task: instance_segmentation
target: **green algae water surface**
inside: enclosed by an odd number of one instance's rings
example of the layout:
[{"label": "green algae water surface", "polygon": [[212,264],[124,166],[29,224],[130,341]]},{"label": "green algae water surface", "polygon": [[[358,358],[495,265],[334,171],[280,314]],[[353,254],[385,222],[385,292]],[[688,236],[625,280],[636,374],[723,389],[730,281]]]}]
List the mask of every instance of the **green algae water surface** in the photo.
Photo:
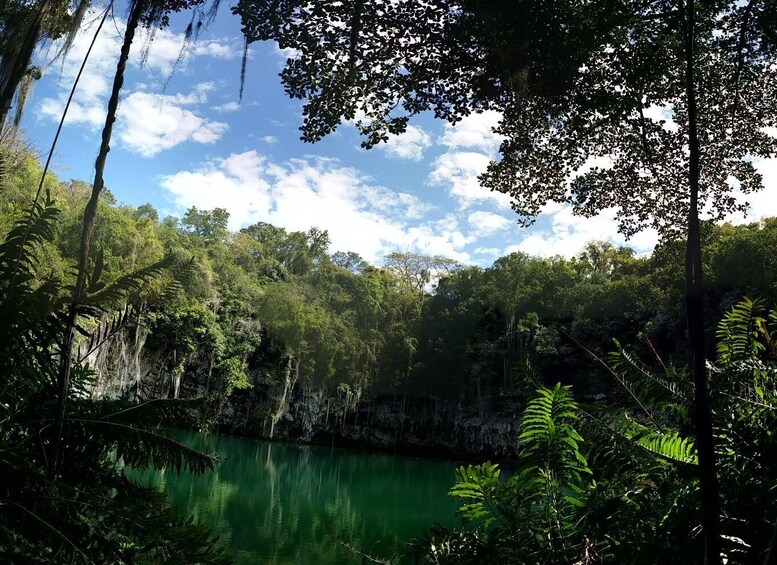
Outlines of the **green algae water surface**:
[{"label": "green algae water surface", "polygon": [[405,543],[436,522],[449,526],[457,524],[454,514],[458,504],[446,494],[454,480],[455,463],[446,461],[399,457],[363,452],[286,444],[181,431],[180,441],[204,452],[216,453],[225,459],[217,464],[214,472],[199,476],[183,473],[179,476],[167,471],[145,472],[138,477],[142,482],[167,493],[176,509],[208,525],[219,535],[239,564],[317,565],[362,563],[360,557],[346,549],[334,539],[336,535],[376,557],[391,558],[405,551]]}]

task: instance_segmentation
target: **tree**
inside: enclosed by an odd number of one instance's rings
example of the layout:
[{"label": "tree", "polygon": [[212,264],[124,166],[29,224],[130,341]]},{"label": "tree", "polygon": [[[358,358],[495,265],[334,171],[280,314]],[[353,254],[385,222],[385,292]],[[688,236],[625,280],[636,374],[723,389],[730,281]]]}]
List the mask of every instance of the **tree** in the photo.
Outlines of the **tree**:
[{"label": "tree", "polygon": [[159,215],[157,210],[150,203],[146,203],[137,207],[135,215],[138,219],[143,218],[149,219],[151,222],[155,223],[159,221]]},{"label": "tree", "polygon": [[40,41],[57,39],[65,34],[69,35],[65,48],[70,45],[90,4],[89,0],[75,1],[71,14],[69,1],[39,0],[31,2],[20,0],[11,0],[0,4],[0,133],[2,131],[15,94],[17,99],[17,105],[14,121],[18,125],[32,82],[41,78],[41,68],[30,64],[35,49]]},{"label": "tree", "polygon": [[[157,465],[179,472],[185,468],[197,474],[213,468],[214,458],[179,444],[172,436],[172,428],[183,425],[190,405],[160,401],[137,404],[130,397],[96,399],[91,396],[97,376],[84,362],[86,352],[102,346],[136,319],[137,309],[127,306],[106,321],[100,317],[118,300],[128,300],[161,266],[152,266],[116,284],[103,284],[97,274],[90,281],[89,303],[79,305],[80,329],[88,338],[74,355],[68,398],[68,423],[64,434],[56,426],[61,339],[69,320],[68,285],[57,274],[38,267],[50,259],[46,248],[57,235],[58,210],[47,190],[42,201],[35,203],[26,215],[16,220],[0,245],[0,371],[4,384],[0,393],[0,561],[13,562],[73,561],[131,563],[174,559],[182,562],[219,563],[229,562],[206,529],[176,517],[159,494],[139,486],[125,474],[125,464],[139,470]],[[51,473],[53,451],[60,448],[56,473]]]},{"label": "tree", "polygon": [[366,269],[369,265],[358,253],[349,251],[350,252],[337,251],[331,255],[331,260],[335,266],[351,271],[356,274],[357,274]]},{"label": "tree", "polygon": [[407,287],[423,292],[425,287],[435,279],[444,274],[449,274],[458,266],[454,260],[440,256],[431,256],[410,252],[392,252],[384,257],[384,267],[397,275]]},{"label": "tree", "polygon": [[187,211],[181,223],[207,242],[211,242],[223,240],[228,234],[228,226],[229,212],[223,208],[216,208],[211,211],[199,210],[195,207],[191,207]]},{"label": "tree", "polygon": [[453,123],[468,113],[494,107],[504,114],[497,132],[505,136],[499,162],[492,164],[482,179],[484,186],[510,194],[524,223],[529,223],[550,200],[572,205],[576,213],[590,216],[615,207],[621,229],[627,236],[651,226],[665,236],[686,231],[686,304],[692,368],[696,386],[696,429],[699,451],[707,561],[719,562],[719,513],[705,364],[706,357],[703,330],[703,284],[699,214],[702,209],[714,219],[745,207],[732,195],[733,185],[746,194],[762,186],[751,158],[773,156],[776,140],[763,130],[777,121],[775,99],[777,36],[774,32],[777,10],[769,0],[696,2],[682,1],[601,0],[593,2],[485,2],[481,0],[413,2],[317,2],[242,0],[237,7],[248,40],[273,39],[297,51],[280,74],[290,96],[305,99],[302,139],[316,141],[361,111],[357,124],[367,148],[405,130],[410,117],[428,109]]},{"label": "tree", "polygon": [[259,222],[243,229],[239,232],[246,235],[261,244],[268,256],[274,257],[277,262],[277,276],[282,278],[290,274],[297,275],[304,275],[328,261],[328,247],[330,242],[328,232],[314,227],[306,232],[294,232],[288,233],[284,228],[280,228],[264,222]]},{"label": "tree", "polygon": [[[127,63],[134,38],[138,27],[168,26],[170,14],[189,9],[195,9],[195,14],[187,32],[187,37],[191,36],[195,18],[199,17],[198,29],[202,23],[203,15],[198,9],[207,0],[131,0],[129,15],[107,106],[105,123],[102,130],[101,141],[95,164],[95,174],[90,197],[85,208],[77,264],[77,273],[61,347],[58,380],[58,397],[55,429],[56,437],[48,471],[52,477],[58,469],[67,400],[70,390],[71,359],[80,307],[90,290],[90,283],[100,278],[94,274],[101,269],[95,265],[94,272],[90,272],[90,264],[93,235],[98,206],[104,186],[104,171],[107,160]],[[45,11],[47,0],[41,0],[40,11]]]}]

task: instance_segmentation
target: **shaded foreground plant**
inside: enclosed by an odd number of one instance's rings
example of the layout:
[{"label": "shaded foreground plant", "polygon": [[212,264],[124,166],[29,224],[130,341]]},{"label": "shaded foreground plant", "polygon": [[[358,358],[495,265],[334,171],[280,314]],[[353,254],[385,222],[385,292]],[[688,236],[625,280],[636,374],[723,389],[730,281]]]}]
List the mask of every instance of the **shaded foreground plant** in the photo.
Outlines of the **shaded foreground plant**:
[{"label": "shaded foreground plant", "polygon": [[[505,480],[498,465],[489,463],[459,468],[451,495],[462,501],[463,528],[451,531],[435,526],[413,545],[419,561],[432,563],[518,562],[525,563],[597,563],[603,557],[618,563],[702,563],[705,555],[698,495],[698,461],[692,434],[693,382],[686,369],[663,364],[656,355],[656,367],[646,363],[617,343],[607,362],[595,358],[630,398],[632,406],[622,407],[600,404],[584,406],[573,401],[569,387],[540,388],[523,413],[520,456],[517,470]],[[733,307],[718,325],[717,362],[710,366],[712,407],[722,498],[722,556],[730,563],[772,563],[777,535],[777,490],[774,486],[777,467],[777,309],[765,313],[762,301],[745,299]]]},{"label": "shaded foreground plant", "polygon": [[[54,234],[57,210],[48,195],[11,229],[0,249],[0,374],[4,380],[0,392],[0,562],[221,563],[229,562],[206,529],[174,515],[160,494],[133,483],[124,473],[125,464],[136,468],[159,467],[201,473],[212,468],[214,457],[185,447],[175,440],[170,428],[184,422],[190,404],[165,399],[136,405],[128,398],[94,400],[90,395],[96,376],[86,365],[74,364],[71,369],[71,384],[61,437],[56,434],[57,380],[68,290],[60,281],[46,275],[35,251]],[[106,286],[100,279],[98,267],[89,279],[92,299],[78,306],[80,320],[101,316],[118,300],[138,291],[142,284],[171,261],[166,260]],[[61,439],[61,464],[55,476],[48,473],[55,443]],[[124,314],[120,323],[129,323],[130,316]],[[77,331],[89,334],[82,322]]]}]

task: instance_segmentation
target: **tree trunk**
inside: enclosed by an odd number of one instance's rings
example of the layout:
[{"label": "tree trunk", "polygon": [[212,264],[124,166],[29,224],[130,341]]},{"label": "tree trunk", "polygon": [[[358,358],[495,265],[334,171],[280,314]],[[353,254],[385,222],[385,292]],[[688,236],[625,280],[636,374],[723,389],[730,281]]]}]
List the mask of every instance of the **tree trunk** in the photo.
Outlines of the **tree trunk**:
[{"label": "tree trunk", "polygon": [[[299,369],[299,363],[295,361],[292,355],[288,354],[286,367],[284,371],[284,382],[282,394],[278,400],[278,404],[276,412],[271,415],[269,437],[271,440],[274,436],[275,427],[280,420],[285,414],[288,409],[294,387],[299,377],[298,373]],[[294,373],[294,377],[292,380],[292,373]]]},{"label": "tree trunk", "polygon": [[85,209],[80,246],[77,277],[62,344],[58,378],[58,394],[55,427],[55,436],[52,455],[49,461],[49,475],[54,477],[59,465],[67,398],[70,387],[71,359],[79,303],[85,295],[89,258],[99,196],[104,184],[103,174],[110,146],[113,125],[115,121],[121,89],[124,81],[124,74],[131,47],[144,6],[144,0],[136,0],[133,4],[126,30],[114,79],[112,91],[108,104],[105,123],[102,133],[102,139],[95,165],[95,176],[90,199]]},{"label": "tree trunk", "polygon": [[687,0],[685,44],[686,64],[686,93],[688,109],[689,175],[690,203],[688,221],[688,234],[686,252],[686,294],[685,298],[690,346],[690,368],[695,388],[695,403],[694,410],[697,453],[698,451],[701,504],[701,519],[705,544],[705,564],[721,564],[720,521],[720,507],[713,437],[711,410],[707,385],[703,303],[704,287],[703,282],[701,240],[698,204],[700,173],[700,148],[697,125],[697,113],[694,71],[694,0]]}]

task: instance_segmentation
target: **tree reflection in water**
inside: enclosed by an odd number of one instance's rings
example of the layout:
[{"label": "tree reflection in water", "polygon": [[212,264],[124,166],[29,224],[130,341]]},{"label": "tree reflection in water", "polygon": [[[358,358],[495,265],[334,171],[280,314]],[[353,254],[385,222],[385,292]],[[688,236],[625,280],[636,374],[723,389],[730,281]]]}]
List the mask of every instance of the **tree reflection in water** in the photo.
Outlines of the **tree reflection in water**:
[{"label": "tree reflection in water", "polygon": [[212,473],[201,476],[181,475],[160,471],[141,474],[142,481],[168,493],[175,507],[214,528],[235,556],[237,563],[286,564],[311,563],[324,564],[360,563],[360,559],[342,547],[334,538],[333,533],[376,556],[390,557],[403,551],[405,543],[435,522],[453,526],[457,505],[446,493],[453,483],[455,463],[444,461],[393,457],[388,455],[266,442],[182,431],[180,440],[205,452],[215,452],[226,458]]}]

